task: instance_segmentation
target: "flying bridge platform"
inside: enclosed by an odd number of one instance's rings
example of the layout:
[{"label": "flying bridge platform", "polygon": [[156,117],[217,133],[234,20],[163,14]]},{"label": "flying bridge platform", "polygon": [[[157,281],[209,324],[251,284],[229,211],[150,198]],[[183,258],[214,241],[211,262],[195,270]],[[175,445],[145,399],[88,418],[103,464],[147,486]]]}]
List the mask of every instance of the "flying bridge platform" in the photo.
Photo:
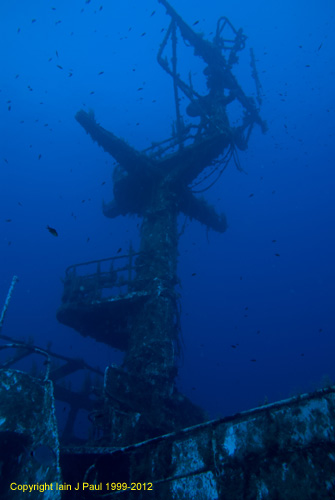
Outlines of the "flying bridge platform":
[{"label": "flying bridge platform", "polygon": [[134,278],[134,269],[133,262],[135,257],[140,255],[133,252],[131,247],[128,254],[71,265],[66,270],[62,303],[57,312],[57,318],[59,322],[76,330],[84,337],[88,336],[122,351],[126,351],[128,347],[129,331],[133,316],[148,298],[151,294],[146,290],[137,288],[145,285]]}]

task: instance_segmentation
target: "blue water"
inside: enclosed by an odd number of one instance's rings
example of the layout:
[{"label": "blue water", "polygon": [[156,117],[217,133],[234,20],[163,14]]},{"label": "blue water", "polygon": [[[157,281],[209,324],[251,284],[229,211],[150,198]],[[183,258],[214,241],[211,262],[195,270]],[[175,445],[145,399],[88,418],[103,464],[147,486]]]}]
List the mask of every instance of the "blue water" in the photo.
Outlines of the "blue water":
[{"label": "blue water", "polygon": [[[248,45],[235,72],[247,94],[255,94],[248,61],[249,48],[253,46],[263,90],[262,116],[270,126],[266,136],[255,126],[247,151],[238,153],[244,172],[240,174],[232,162],[216,185],[205,193],[206,199],[227,216],[229,228],[223,235],[208,231],[196,221],[188,222],[179,244],[179,273],[182,284],[183,355],[180,364],[178,383],[180,389],[215,418],[320,387],[330,379],[335,380],[334,255],[334,135],[335,129],[334,86],[335,6],[332,1],[239,1],[231,2],[178,0],[173,5],[187,22],[210,39],[218,18],[223,14],[248,35]],[[120,360],[120,354],[57,323],[55,313],[61,301],[62,289],[61,277],[69,264],[112,256],[120,247],[126,251],[131,239],[136,249],[139,241],[137,217],[104,218],[101,200],[111,201],[113,159],[98,147],[73,118],[78,109],[94,110],[97,121],[139,150],[170,135],[174,112],[172,81],[156,62],[156,54],[170,21],[163,7],[153,0],[113,2],[92,0],[12,1],[0,5],[2,48],[0,52],[1,80],[0,88],[1,124],[0,138],[1,228],[0,304],[1,308],[14,273],[19,277],[1,333],[17,338],[33,336],[36,344],[44,348],[50,340],[54,351],[82,358],[99,368]],[[190,50],[180,64],[186,74],[199,71],[199,61]],[[48,233],[47,224],[58,231],[58,238]],[[180,228],[186,219],[180,215]]]}]

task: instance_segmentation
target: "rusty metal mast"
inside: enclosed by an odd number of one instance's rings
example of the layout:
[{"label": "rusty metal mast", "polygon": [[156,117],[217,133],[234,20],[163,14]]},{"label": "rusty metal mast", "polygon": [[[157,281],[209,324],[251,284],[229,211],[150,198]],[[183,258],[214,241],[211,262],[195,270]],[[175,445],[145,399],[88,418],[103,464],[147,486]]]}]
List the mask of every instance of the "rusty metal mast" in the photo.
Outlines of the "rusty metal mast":
[{"label": "rusty metal mast", "polygon": [[[232,66],[238,62],[237,53],[245,47],[246,37],[241,30],[236,31],[227,18],[220,18],[213,41],[206,40],[187,25],[166,0],[158,0],[172,19],[158,53],[158,62],[172,78],[176,111],[176,121],[173,136],[141,153],[97,123],[92,112],[78,111],[76,119],[89,135],[119,163],[114,171],[114,199],[104,206],[104,215],[113,218],[120,215],[135,214],[142,218],[140,251],[135,264],[136,276],[122,302],[123,323],[117,332],[126,338],[123,367],[108,367],[105,379],[105,394],[107,422],[104,429],[107,443],[114,445],[128,444],[197,423],[205,418],[204,413],[176,390],[179,325],[178,297],[176,292],[178,243],[177,216],[181,212],[218,232],[224,232],[227,226],[225,216],[216,212],[204,199],[195,196],[189,185],[207,168],[211,169],[209,175],[219,177],[231,158],[236,159],[236,149],[246,149],[252,127],[257,123],[265,133],[266,123],[260,118],[258,108],[253,98],[246,96],[232,72]],[[177,36],[194,48],[194,53],[203,60],[208,93],[202,94],[194,89],[191,79],[187,84],[180,76],[177,67]],[[121,302],[113,300],[113,309],[107,322],[109,326],[104,332],[106,343],[113,345],[113,318]],[[239,102],[242,115],[238,126],[232,127],[229,118],[229,104]],[[66,303],[58,319],[73,326],[73,314],[78,314],[80,304],[65,317]],[[189,101],[186,111],[188,122],[184,121],[180,107],[180,91]],[[103,300],[91,300],[85,310],[94,313],[98,306],[101,315]],[[260,102],[260,88],[253,55],[251,51],[253,73]],[[173,46],[170,61],[164,52],[170,41]]]}]

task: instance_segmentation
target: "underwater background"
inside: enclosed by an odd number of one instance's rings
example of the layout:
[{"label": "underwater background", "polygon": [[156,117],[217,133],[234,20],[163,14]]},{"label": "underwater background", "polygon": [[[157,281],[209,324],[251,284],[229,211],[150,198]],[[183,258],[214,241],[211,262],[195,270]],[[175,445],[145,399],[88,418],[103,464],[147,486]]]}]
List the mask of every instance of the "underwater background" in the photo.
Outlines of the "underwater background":
[{"label": "underwater background", "polygon": [[[335,4],[331,0],[287,1],[242,0],[233,2],[180,0],[171,4],[189,25],[211,39],[218,18],[224,15],[248,36],[247,49],[240,55],[240,65],[232,68],[247,95],[256,95],[249,65],[249,47],[253,47],[263,91],[262,117],[270,128],[264,136],[257,126],[253,131],[247,152],[238,152],[243,174],[231,163],[219,181],[204,195],[208,201],[227,216],[228,230],[220,235],[189,219],[179,242],[179,275],[181,283],[183,354],[179,361],[178,388],[206,410],[213,419],[321,387],[335,380],[334,208],[335,66]],[[121,354],[58,323],[55,316],[62,299],[64,270],[71,264],[113,256],[121,248],[126,254],[131,240],[138,250],[140,219],[133,217],[105,218],[102,213],[102,200],[111,201],[113,159],[97,146],[73,118],[78,109],[94,110],[97,122],[139,150],[170,136],[174,113],[172,81],[156,62],[156,55],[170,21],[163,6],[153,0],[113,2],[101,0],[43,1],[6,0],[0,3],[1,38],[0,131],[1,234],[0,299],[1,309],[13,275],[20,277],[7,313],[2,333],[17,339],[33,337],[35,344],[44,348],[52,341],[52,351],[79,358],[101,368],[122,361]],[[201,80],[202,67],[191,49],[179,62],[186,74],[190,71]],[[82,414],[76,426],[78,435],[87,428],[87,415]],[[58,408],[62,425],[67,408],[62,404],[63,412]],[[46,226],[57,229],[58,237],[51,235]],[[185,223],[185,216],[180,215],[180,231]]]}]

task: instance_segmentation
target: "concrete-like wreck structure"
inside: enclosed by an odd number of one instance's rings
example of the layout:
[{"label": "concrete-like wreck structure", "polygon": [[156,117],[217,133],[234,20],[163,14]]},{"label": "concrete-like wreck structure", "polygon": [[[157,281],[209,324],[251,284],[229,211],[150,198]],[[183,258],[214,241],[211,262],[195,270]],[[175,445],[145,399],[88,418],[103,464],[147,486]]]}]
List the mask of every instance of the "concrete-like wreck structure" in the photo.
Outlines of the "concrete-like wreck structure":
[{"label": "concrete-like wreck structure", "polygon": [[[104,214],[110,218],[135,214],[142,218],[140,247],[137,252],[130,246],[128,254],[72,265],[66,271],[62,304],[56,314],[59,322],[125,353],[123,366],[108,366],[103,374],[79,360],[72,360],[32,346],[12,342],[6,347],[14,347],[19,351],[0,371],[0,396],[7,403],[0,408],[0,439],[3,449],[10,450],[13,467],[8,470],[8,483],[20,484],[44,481],[55,486],[40,493],[41,498],[119,498],[191,499],[335,499],[335,389],[329,389],[258,408],[230,417],[208,422],[203,411],[177,390],[175,383],[179,350],[180,318],[177,267],[177,217],[180,212],[222,234],[227,228],[226,218],[193,192],[191,185],[200,174],[212,185],[221,175],[232,158],[238,168],[237,149],[245,150],[254,125],[266,132],[266,124],[260,116],[261,90],[253,53],[250,49],[252,73],[255,82],[257,99],[247,97],[232,71],[240,51],[245,49],[246,36],[224,17],[219,19],[214,39],[210,42],[189,27],[166,0],[159,0],[172,20],[158,51],[158,63],[172,77],[176,110],[173,136],[141,152],[136,150],[96,122],[93,112],[78,111],[76,119],[93,140],[119,163],[114,170],[114,199],[103,207]],[[207,91],[204,95],[195,89],[191,80],[185,82],[178,73],[177,37],[182,38],[204,62]],[[103,389],[92,398],[92,390],[78,394],[58,384],[64,377],[81,369],[91,371],[103,379]],[[37,351],[47,356],[47,373],[43,380],[37,381],[9,368],[17,359]],[[74,443],[71,437],[76,414],[82,408],[88,410],[95,434],[85,443]],[[52,399],[56,398],[69,403],[71,409],[59,448]],[[38,429],[38,414],[35,410],[22,417],[8,418],[18,404],[29,406],[32,397],[41,403],[39,413],[46,426],[42,434]],[[17,498],[36,498],[36,491],[16,491]],[[230,109],[234,105],[241,113],[236,125],[232,124]],[[49,371],[50,357],[58,357],[63,364]],[[184,110],[180,105],[180,92],[189,100]],[[27,447],[32,450],[28,457],[24,454]],[[10,490],[2,492],[10,499]],[[47,459],[37,459],[43,452]],[[169,43],[171,58],[166,55]],[[3,452],[0,462],[6,463]]]}]

